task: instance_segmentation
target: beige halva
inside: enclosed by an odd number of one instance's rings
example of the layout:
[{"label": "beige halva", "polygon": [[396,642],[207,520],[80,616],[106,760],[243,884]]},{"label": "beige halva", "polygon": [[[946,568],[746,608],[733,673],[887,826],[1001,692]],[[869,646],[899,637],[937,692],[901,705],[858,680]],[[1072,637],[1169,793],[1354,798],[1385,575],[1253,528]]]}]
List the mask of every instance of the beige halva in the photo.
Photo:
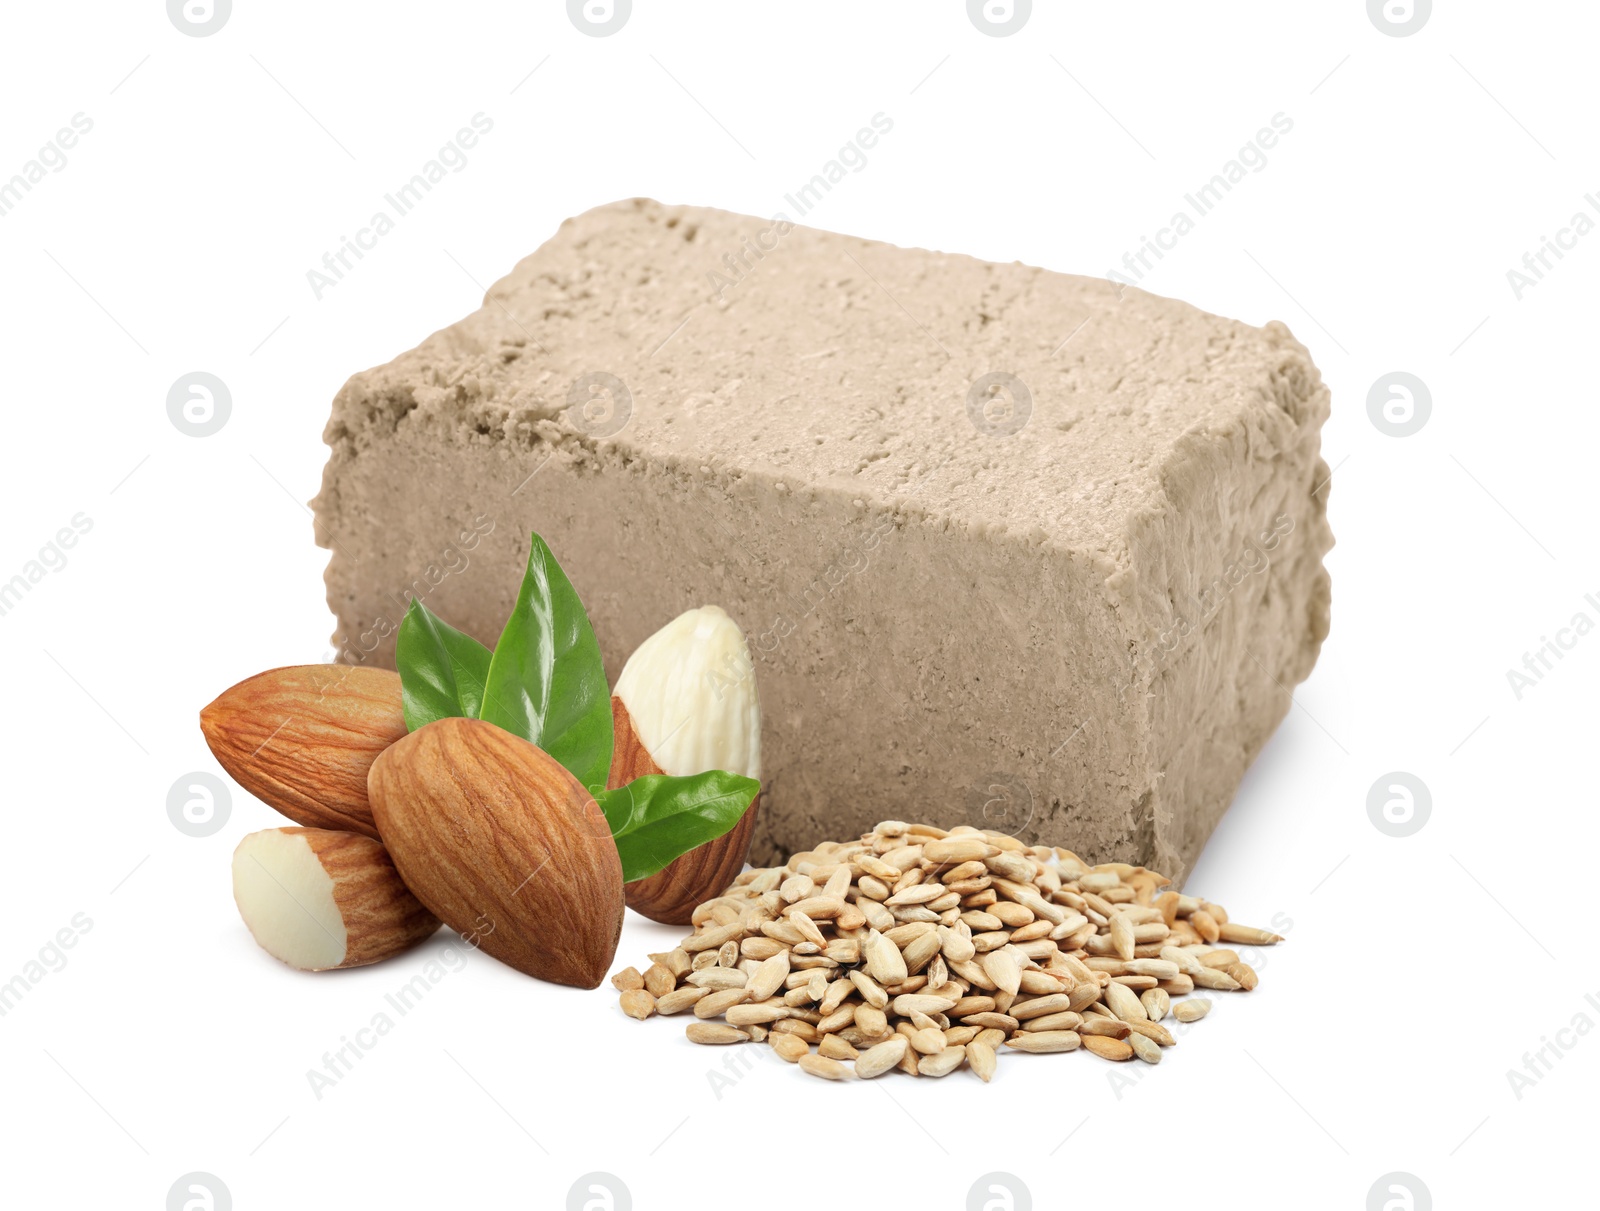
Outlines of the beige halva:
[{"label": "beige halva", "polygon": [[1309,674],[1329,625],[1327,468],[1318,451],[1330,397],[1306,351],[1278,322],[1259,328],[1105,281],[900,247],[733,214],[633,200],[583,213],[491,287],[482,308],[383,366],[354,375],[337,395],[325,437],[332,449],[316,511],[342,660],[392,667],[395,629],[409,595],[491,645],[510,609],[532,529],[546,538],[584,599],[613,680],[628,653],[667,620],[702,603],[722,606],[750,635],[754,664],[725,674],[757,677],[762,705],[765,792],[751,860],[768,864],[823,837],[860,834],[888,816],[991,829],[1070,848],[1090,862],[1121,860],[1185,875],[1256,754],[1290,707],[1289,691]]}]

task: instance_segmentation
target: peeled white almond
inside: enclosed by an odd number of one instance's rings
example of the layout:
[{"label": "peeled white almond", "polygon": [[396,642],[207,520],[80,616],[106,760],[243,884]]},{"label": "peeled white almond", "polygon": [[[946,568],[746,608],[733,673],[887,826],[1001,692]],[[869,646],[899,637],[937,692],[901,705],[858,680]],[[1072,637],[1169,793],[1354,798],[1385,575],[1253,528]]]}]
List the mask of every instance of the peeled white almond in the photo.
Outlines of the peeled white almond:
[{"label": "peeled white almond", "polygon": [[626,708],[636,735],[662,773],[688,776],[717,768],[760,780],[761,715],[752,660],[743,631],[719,606],[705,606],[682,613],[643,642],[626,663],[612,693]]},{"label": "peeled white almond", "polygon": [[[743,631],[721,608],[706,606],[683,613],[645,640],[627,661],[612,693],[615,743],[608,787],[620,787],[640,776],[655,774],[688,776],[718,769],[760,780],[761,717],[753,664]],[[690,924],[694,907],[724,890],[741,871],[747,856],[759,804],[759,795],[736,825],[720,837],[676,858],[658,873],[625,885],[626,902],[632,909],[665,924]]]}]

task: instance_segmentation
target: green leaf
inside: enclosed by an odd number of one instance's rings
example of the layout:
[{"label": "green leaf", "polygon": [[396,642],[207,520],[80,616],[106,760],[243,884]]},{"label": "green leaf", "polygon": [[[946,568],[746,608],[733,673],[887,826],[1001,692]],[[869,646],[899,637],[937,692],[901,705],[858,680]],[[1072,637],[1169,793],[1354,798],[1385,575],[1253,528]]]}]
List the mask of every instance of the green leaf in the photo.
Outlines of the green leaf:
[{"label": "green leaf", "polygon": [[610,696],[598,645],[580,600],[542,537],[533,533],[526,573],[513,611],[502,632],[489,665],[481,717],[539,746],[564,766],[592,793],[605,786],[612,757],[613,737]]},{"label": "green leaf", "polygon": [[491,663],[491,652],[478,641],[443,622],[419,601],[413,598],[399,629],[396,657],[402,684],[404,717],[409,730],[414,731],[436,719],[459,716],[474,718],[480,716],[486,679]]},{"label": "green leaf", "polygon": [[737,824],[760,789],[759,781],[719,769],[689,776],[645,775],[618,789],[601,792],[596,796],[611,828],[622,864],[624,881],[629,883],[656,873],[680,855],[725,834]]}]

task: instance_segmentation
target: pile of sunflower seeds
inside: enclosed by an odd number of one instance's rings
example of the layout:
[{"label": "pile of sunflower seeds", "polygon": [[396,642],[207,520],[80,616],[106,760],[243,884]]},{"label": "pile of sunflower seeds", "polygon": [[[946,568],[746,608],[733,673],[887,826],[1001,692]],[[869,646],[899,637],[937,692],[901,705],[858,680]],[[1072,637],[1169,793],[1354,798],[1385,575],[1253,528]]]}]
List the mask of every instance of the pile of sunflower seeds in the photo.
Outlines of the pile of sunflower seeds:
[{"label": "pile of sunflower seeds", "polygon": [[896,1068],[911,1075],[944,1076],[964,1066],[989,1082],[1002,1049],[1036,1053],[1087,1050],[1106,1060],[1156,1063],[1176,1039],[1162,1023],[1169,1016],[1187,1024],[1204,1017],[1212,1003],[1193,992],[1253,990],[1258,977],[1230,945],[1266,946],[1283,940],[1276,933],[1232,923],[1221,905],[1166,889],[1171,880],[1144,868],[1115,862],[1090,867],[1066,849],[1025,845],[1008,835],[963,826],[950,830],[889,820],[855,842],[828,842],[791,857],[784,867],[745,871],[725,893],[695,908],[692,933],[677,949],[654,955],[645,973],[630,967],[612,977],[624,1012],[634,1018],[692,1013],[686,1037],[706,1045],[765,1042],[784,1059],[823,1079],[872,1078]]}]

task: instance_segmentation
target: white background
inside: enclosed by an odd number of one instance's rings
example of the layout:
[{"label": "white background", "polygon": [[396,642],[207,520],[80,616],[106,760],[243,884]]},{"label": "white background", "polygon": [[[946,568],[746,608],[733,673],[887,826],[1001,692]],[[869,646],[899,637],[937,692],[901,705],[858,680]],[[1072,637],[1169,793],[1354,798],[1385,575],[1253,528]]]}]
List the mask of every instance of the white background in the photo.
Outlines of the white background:
[{"label": "white background", "polygon": [[[79,512],[93,527],[0,623],[8,809],[0,980],[11,979],[79,912],[93,927],[0,1021],[8,1205],[161,1208],[180,1173],[219,1176],[238,1207],[561,1207],[580,1173],[611,1172],[641,1208],[753,1199],[960,1208],[980,1173],[1013,1173],[1041,1207],[1153,1196],[1203,1205],[1362,1207],[1380,1174],[1412,1173],[1440,1206],[1537,1203],[1588,1170],[1600,1038],[1557,1031],[1600,1016],[1588,864],[1598,842],[1592,768],[1600,636],[1587,635],[1519,701],[1505,674],[1600,594],[1595,528],[1593,348],[1600,233],[1589,235],[1519,301],[1505,275],[1600,193],[1591,61],[1600,15],[1582,3],[1443,3],[1415,36],[1387,37],[1359,1],[1041,5],[1014,36],[981,34],[959,3],[639,3],[620,33],[586,37],[557,2],[418,5],[241,0],[214,36],[181,35],[159,1],[8,6],[0,84],[0,180],[10,177],[80,111],[94,128],[0,223],[0,316],[8,371],[0,580],[17,573]],[[480,956],[447,978],[320,1101],[305,1076],[447,943],[362,971],[316,977],[292,974],[254,947],[229,898],[229,853],[242,835],[281,821],[236,786],[227,827],[195,840],[167,821],[167,790],[190,771],[216,772],[195,712],[229,683],[269,666],[324,659],[330,629],[308,510],[326,454],[319,435],[338,385],[476,307],[484,287],[585,207],[636,194],[768,216],[879,111],[895,128],[806,220],[845,233],[1100,276],[1281,111],[1295,128],[1144,283],[1224,315],[1289,322],[1331,383],[1333,631],[1321,659],[1189,882],[1247,921],[1293,920],[1254,994],[1229,999],[1120,1097],[1091,1056],[1002,1056],[998,1077],[824,1085],[766,1057],[689,1046],[678,1022],[624,1020],[611,994],[546,987]],[[469,160],[319,302],[305,274],[479,111],[495,123]],[[168,422],[167,387],[197,368],[222,377],[234,400],[227,426],[198,440]],[[1368,420],[1367,389],[1393,369],[1426,381],[1434,410],[1420,433],[1396,439]],[[1413,837],[1388,837],[1367,818],[1368,788],[1400,769],[1431,789],[1432,817]],[[1505,1074],[1558,1037],[1571,1049],[1519,1099]],[[678,936],[629,917],[618,967]]]}]

